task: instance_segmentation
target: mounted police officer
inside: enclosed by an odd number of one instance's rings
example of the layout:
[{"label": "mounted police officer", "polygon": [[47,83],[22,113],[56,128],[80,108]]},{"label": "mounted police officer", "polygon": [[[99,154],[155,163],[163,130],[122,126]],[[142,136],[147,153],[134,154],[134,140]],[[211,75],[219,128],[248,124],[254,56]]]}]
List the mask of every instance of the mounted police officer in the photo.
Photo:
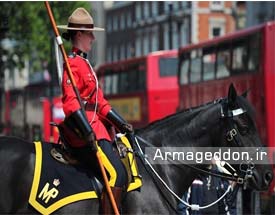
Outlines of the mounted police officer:
[{"label": "mounted police officer", "polygon": [[[128,185],[127,177],[127,173],[125,168],[119,157],[116,153],[112,144],[113,138],[109,128],[114,125],[117,130],[122,133],[133,131],[133,127],[129,124],[120,116],[115,111],[104,97],[102,91],[99,87],[97,78],[95,73],[87,58],[87,53],[91,50],[91,46],[95,39],[94,31],[104,31],[104,28],[95,27],[92,16],[83,8],[77,8],[68,19],[68,24],[58,26],[58,28],[68,30],[61,35],[67,40],[70,40],[72,44],[72,52],[68,59],[74,79],[83,103],[85,106],[85,114],[81,109],[81,107],[78,101],[71,82],[64,67],[62,86],[63,95],[62,99],[64,112],[66,116],[65,123],[80,137],[89,141],[74,139],[72,134],[68,134],[70,147],[78,160],[92,168],[94,173],[100,178],[102,177],[94,151],[91,143],[97,140],[98,145],[103,153],[102,161],[109,178],[109,183],[119,209],[122,191]],[[112,213],[112,208],[105,188],[103,189],[102,198],[102,213],[107,214]]]}]

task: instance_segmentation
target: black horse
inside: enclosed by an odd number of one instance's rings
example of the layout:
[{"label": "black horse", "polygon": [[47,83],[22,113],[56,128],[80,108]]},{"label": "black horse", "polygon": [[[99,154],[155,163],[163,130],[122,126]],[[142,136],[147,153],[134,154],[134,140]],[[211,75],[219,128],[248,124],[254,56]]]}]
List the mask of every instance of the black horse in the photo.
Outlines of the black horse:
[{"label": "black horse", "polygon": [[[142,129],[136,131],[136,135],[147,141],[138,141],[142,149],[151,145],[159,147],[178,146],[198,146],[207,147],[236,146],[240,147],[245,146],[262,147],[253,119],[253,110],[251,106],[244,96],[237,96],[234,86],[230,86],[228,97],[191,109],[177,113],[155,122]],[[8,137],[0,137],[0,173],[1,177],[0,184],[0,214],[5,213],[17,213],[31,214],[35,213],[34,209],[28,204],[28,200],[32,182],[34,168],[35,152],[33,144],[16,138]],[[122,212],[126,214],[173,214],[178,203],[174,196],[167,191],[148,167],[148,165],[142,165],[144,161],[143,156],[138,156],[139,171],[143,178],[143,185],[140,192],[131,192],[127,194],[123,201]],[[199,172],[184,165],[153,165],[162,178],[173,191],[180,196],[191,184]],[[252,188],[259,190],[267,189],[273,177],[271,165],[258,165],[254,166],[252,176],[249,180],[249,183]],[[83,200],[63,207],[56,212],[58,214],[94,214],[98,212],[99,202],[96,200]],[[234,141],[229,141],[228,136],[233,127],[236,132],[233,137]],[[241,172],[237,165],[236,172]]]}]

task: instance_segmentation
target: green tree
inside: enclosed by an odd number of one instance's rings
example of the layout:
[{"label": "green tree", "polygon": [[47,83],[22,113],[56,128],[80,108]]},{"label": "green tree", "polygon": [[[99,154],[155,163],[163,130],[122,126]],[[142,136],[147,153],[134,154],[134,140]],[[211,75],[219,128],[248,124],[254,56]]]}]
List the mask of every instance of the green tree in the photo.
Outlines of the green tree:
[{"label": "green tree", "polygon": [[[17,66],[22,66],[25,58],[29,59],[31,63],[31,70],[34,71],[41,70],[42,65],[45,61],[49,62],[52,59],[51,54],[52,39],[54,35],[47,12],[45,7],[44,2],[1,2],[0,5],[1,9],[0,14],[2,20],[3,16],[8,24],[8,29],[6,29],[5,34],[1,34],[1,40],[4,37],[8,38],[12,41],[15,41],[15,46],[12,53],[9,53],[8,59],[15,59],[11,56],[16,54],[19,58],[19,62],[10,62],[10,64],[17,64]],[[56,1],[54,2],[50,2],[51,7],[57,24],[66,24],[68,18],[72,11],[78,7],[83,7],[90,11],[91,7],[91,2],[71,1]]]}]

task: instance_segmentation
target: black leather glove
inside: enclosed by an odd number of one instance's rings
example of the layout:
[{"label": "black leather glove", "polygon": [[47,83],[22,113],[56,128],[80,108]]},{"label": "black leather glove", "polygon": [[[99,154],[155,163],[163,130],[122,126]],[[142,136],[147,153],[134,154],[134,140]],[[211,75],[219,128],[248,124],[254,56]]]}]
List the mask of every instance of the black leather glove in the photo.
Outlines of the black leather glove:
[{"label": "black leather glove", "polygon": [[76,135],[85,140],[91,143],[94,143],[95,139],[95,135],[86,117],[85,113],[80,109],[71,114],[71,115],[64,120],[64,122],[70,129],[76,133]]},{"label": "black leather glove", "polygon": [[127,133],[132,133],[133,131],[133,126],[131,124],[127,123],[123,125],[123,130]]},{"label": "black leather glove", "polygon": [[133,131],[133,126],[131,124],[127,123],[127,121],[122,118],[114,109],[112,109],[108,112],[107,117],[107,119],[122,133],[132,133]]}]

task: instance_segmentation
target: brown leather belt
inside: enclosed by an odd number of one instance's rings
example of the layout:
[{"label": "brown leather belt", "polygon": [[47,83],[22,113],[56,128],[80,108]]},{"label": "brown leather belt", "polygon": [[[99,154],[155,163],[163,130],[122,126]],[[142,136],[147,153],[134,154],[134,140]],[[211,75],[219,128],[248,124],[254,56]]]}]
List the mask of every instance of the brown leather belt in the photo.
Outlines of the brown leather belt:
[{"label": "brown leather belt", "polygon": [[97,105],[94,104],[86,103],[85,106],[85,110],[88,111],[94,111],[95,110],[95,106]]}]

